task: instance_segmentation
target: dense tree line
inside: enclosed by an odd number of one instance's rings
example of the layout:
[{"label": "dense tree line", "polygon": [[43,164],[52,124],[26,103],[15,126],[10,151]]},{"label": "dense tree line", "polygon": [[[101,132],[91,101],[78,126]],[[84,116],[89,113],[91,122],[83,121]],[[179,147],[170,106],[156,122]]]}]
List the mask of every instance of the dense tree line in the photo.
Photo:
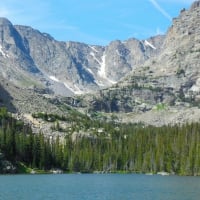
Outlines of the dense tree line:
[{"label": "dense tree line", "polygon": [[[122,124],[114,122],[95,122],[88,118],[84,119],[86,125],[94,127],[92,136],[84,136],[73,138],[69,132],[66,132],[65,138],[47,138],[42,133],[38,134],[33,134],[30,127],[17,120],[13,119],[4,108],[0,108],[0,152],[4,154],[6,158],[14,163],[21,162],[32,168],[37,168],[47,170],[54,168],[59,168],[69,172],[92,172],[97,171],[112,172],[116,171],[137,172],[150,172],[154,173],[162,171],[184,175],[200,175],[200,123],[195,123],[182,125],[157,127],[150,126],[146,127],[140,125],[128,124]],[[98,131],[101,126],[102,131]]]}]

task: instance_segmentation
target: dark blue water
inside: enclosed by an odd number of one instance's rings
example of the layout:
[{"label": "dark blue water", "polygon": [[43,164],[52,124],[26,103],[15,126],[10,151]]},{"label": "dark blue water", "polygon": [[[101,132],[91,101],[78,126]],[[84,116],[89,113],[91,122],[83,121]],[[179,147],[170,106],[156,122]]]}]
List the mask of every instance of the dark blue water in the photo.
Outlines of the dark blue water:
[{"label": "dark blue water", "polygon": [[70,200],[200,200],[200,177],[189,177],[167,176],[152,176],[128,174],[124,175],[118,174],[71,174],[67,175],[14,175],[0,176],[0,200],[65,200],[63,199]]}]

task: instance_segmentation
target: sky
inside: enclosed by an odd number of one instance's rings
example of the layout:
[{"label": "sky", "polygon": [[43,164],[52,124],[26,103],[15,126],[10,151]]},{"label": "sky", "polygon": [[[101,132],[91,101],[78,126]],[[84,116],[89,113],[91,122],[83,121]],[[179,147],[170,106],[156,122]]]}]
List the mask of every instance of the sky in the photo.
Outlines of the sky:
[{"label": "sky", "polygon": [[48,33],[58,41],[73,41],[82,42],[95,45],[106,45],[113,40],[126,40],[130,38],[145,39],[158,34],[164,34],[172,23],[172,19],[178,16],[181,9],[185,8],[188,9],[194,0],[0,0],[0,17],[6,17],[15,25],[23,25],[30,26],[42,32]]}]

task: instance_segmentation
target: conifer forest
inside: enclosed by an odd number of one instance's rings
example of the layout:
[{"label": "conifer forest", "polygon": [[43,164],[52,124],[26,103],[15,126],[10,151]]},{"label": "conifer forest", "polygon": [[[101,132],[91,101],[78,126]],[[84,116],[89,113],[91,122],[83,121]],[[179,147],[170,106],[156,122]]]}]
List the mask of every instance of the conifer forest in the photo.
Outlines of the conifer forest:
[{"label": "conifer forest", "polygon": [[[182,125],[166,126],[160,127],[146,126],[139,124],[125,124],[113,122],[105,122],[84,117],[81,126],[86,129],[92,126],[93,135],[89,135],[73,138],[71,132],[67,131],[64,133],[64,137],[57,136],[56,138],[47,137],[41,133],[35,135],[29,126],[18,120],[12,118],[5,108],[0,108],[0,152],[2,156],[0,158],[0,167],[2,157],[16,165],[22,163],[31,168],[35,168],[44,170],[61,169],[65,172],[73,172],[92,173],[96,171],[105,173],[112,172],[156,173],[162,171],[182,175],[200,175],[200,123],[194,123]],[[101,128],[103,132],[97,132]]]}]

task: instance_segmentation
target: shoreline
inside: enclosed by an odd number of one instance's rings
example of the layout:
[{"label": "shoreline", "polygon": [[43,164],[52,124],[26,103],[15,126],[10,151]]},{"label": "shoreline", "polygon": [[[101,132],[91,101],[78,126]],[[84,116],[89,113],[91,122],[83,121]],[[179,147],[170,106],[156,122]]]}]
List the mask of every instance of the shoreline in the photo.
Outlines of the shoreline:
[{"label": "shoreline", "polygon": [[160,172],[147,172],[123,171],[99,171],[83,172],[67,171],[63,171],[59,169],[46,170],[36,169],[31,169],[31,171],[22,172],[10,173],[0,173],[0,176],[5,175],[55,175],[78,174],[97,174],[101,175],[106,174],[119,174],[123,175],[130,174],[134,174],[150,176],[173,176],[188,177],[186,176],[195,177],[199,177],[200,175],[182,174],[170,173],[162,171]]}]

